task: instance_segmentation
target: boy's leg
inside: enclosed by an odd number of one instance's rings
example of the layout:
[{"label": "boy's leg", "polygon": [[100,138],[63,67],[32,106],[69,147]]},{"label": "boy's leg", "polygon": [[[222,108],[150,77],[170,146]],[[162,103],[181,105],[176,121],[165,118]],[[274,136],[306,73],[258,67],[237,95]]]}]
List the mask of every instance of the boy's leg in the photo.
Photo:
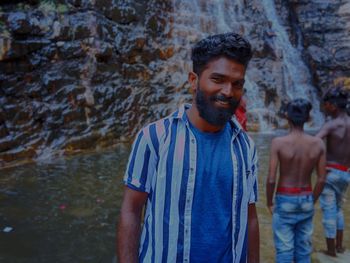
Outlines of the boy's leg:
[{"label": "boy's leg", "polygon": [[[289,263],[293,261],[294,253],[294,234],[295,216],[290,216],[290,213],[286,213],[285,209],[282,208],[289,205],[288,200],[285,198],[279,196],[275,198],[275,206],[272,221],[274,240],[276,252],[276,263]],[[295,206],[293,203],[291,206]]]},{"label": "boy's leg", "polygon": [[289,263],[293,261],[294,253],[294,236],[293,225],[292,225],[282,221],[284,220],[276,213],[274,213],[273,218],[273,230],[274,240],[276,252],[276,262],[279,263]]},{"label": "boy's leg", "polygon": [[336,251],[339,253],[343,253],[345,250],[342,244],[343,238],[344,221],[344,217],[341,205],[342,205],[342,195],[337,195],[337,223],[336,242]]},{"label": "boy's leg", "polygon": [[326,185],[323,190],[321,195],[320,196],[320,205],[323,213],[323,217],[322,222],[324,227],[324,231],[326,238],[327,250],[325,253],[331,256],[336,256],[335,245],[337,215],[336,192],[330,187]]},{"label": "boy's leg", "polygon": [[335,243],[335,238],[326,238],[326,240],[327,250],[323,252],[327,255],[334,257],[336,257],[336,253],[335,250],[336,252]]},{"label": "boy's leg", "polygon": [[301,203],[301,208],[302,210],[297,216],[299,220],[295,227],[295,249],[294,258],[296,263],[311,263],[312,241],[313,225],[312,221],[314,213],[313,196],[306,196],[300,199]]},{"label": "boy's leg", "polygon": [[343,238],[343,230],[337,230],[336,239],[336,249],[337,253],[344,253],[345,251],[345,249],[342,244]]}]

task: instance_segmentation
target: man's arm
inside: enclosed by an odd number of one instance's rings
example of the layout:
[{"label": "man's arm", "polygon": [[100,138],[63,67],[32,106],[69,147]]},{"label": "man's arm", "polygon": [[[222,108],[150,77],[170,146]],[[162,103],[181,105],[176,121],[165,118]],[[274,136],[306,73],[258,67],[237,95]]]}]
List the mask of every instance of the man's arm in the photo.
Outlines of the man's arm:
[{"label": "man's arm", "polygon": [[269,169],[268,176],[266,182],[266,192],[267,206],[271,214],[272,214],[273,210],[273,195],[275,190],[276,180],[276,176],[278,165],[278,143],[274,139],[271,144],[270,153]]},{"label": "man's arm", "polygon": [[256,207],[254,203],[250,204],[249,203],[248,210],[248,261],[246,262],[252,263],[256,263],[260,262],[260,250],[259,252],[260,247],[259,226],[256,209]]},{"label": "man's arm", "polygon": [[321,139],[320,141],[321,151],[319,160],[317,166],[317,180],[313,190],[314,203],[316,203],[316,202],[320,195],[323,189],[325,183],[326,177],[326,149],[323,141]]},{"label": "man's arm", "polygon": [[141,217],[142,211],[148,197],[148,193],[144,192],[140,192],[132,189],[128,187],[125,187],[124,195],[122,204],[121,209],[119,223],[117,229],[117,245],[116,249],[118,261],[120,263],[137,263],[141,231]]}]

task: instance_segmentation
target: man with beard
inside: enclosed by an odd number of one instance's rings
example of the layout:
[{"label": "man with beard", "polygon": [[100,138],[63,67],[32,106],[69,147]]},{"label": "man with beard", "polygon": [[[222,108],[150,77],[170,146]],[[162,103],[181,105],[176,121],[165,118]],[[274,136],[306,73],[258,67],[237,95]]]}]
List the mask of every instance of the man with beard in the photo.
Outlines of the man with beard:
[{"label": "man with beard", "polygon": [[[167,117],[146,126],[139,132],[133,145],[124,179],[126,185],[120,215],[117,237],[117,254],[119,263],[144,262],[251,262],[259,262],[259,230],[255,204],[257,200],[257,155],[255,146],[233,115],[239,104],[244,91],[243,87],[246,68],[252,55],[250,44],[238,34],[228,33],[208,37],[198,42],[192,50],[193,71],[189,73],[189,80],[193,94],[193,105],[182,105],[179,110]],[[142,211],[145,205],[144,221],[141,228]]]}]

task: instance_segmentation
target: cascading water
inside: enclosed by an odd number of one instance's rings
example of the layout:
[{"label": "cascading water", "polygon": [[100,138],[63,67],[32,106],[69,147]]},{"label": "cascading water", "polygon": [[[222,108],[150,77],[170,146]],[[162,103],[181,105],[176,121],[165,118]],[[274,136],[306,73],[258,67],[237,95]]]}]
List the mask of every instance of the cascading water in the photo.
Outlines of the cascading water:
[{"label": "cascading water", "polygon": [[[279,100],[286,99],[292,99],[301,97],[309,99],[313,105],[311,127],[315,128],[320,126],[322,122],[322,117],[319,111],[319,102],[317,97],[316,88],[312,86],[311,75],[309,70],[302,59],[301,54],[302,44],[295,47],[291,43],[286,29],[282,25],[277,14],[275,5],[273,0],[253,1],[254,3],[248,7],[246,2],[241,0],[231,1],[224,0],[210,1],[198,0],[194,1],[184,0],[173,0],[174,9],[173,32],[174,44],[176,47],[175,53],[182,54],[171,59],[174,65],[178,65],[178,69],[184,77],[187,70],[191,68],[189,52],[193,43],[208,35],[233,31],[238,32],[244,35],[249,39],[264,38],[265,31],[270,31],[273,39],[273,48],[276,55],[274,65],[267,73],[273,77],[279,74],[278,78],[282,79],[281,83],[276,84],[276,94]],[[275,115],[280,105],[279,101],[269,105],[265,102],[268,98],[268,94],[262,95],[264,92],[259,80],[265,76],[256,77],[254,71],[259,70],[252,61],[247,72],[245,87],[247,91],[245,96],[247,100],[248,110],[248,114],[253,121],[251,122],[259,123],[258,127],[253,127],[252,130],[258,130],[261,132],[268,132],[276,127],[280,127],[285,122]],[[263,32],[257,32],[256,28],[257,26],[254,12],[260,13],[266,25],[271,25]]]},{"label": "cascading water", "polygon": [[275,4],[273,0],[262,0],[262,3],[265,9],[267,17],[271,23],[271,27],[276,35],[276,46],[279,47],[283,57],[283,67],[284,79],[285,81],[283,90],[281,90],[280,96],[285,97],[289,100],[297,98],[305,98],[312,102],[313,108],[311,115],[313,119],[313,126],[317,127],[320,126],[323,121],[319,111],[319,101],[317,97],[316,90],[312,85],[310,71],[302,60],[300,51],[301,47],[300,35],[299,33],[297,47],[293,47],[286,30],[280,23],[276,10]]}]

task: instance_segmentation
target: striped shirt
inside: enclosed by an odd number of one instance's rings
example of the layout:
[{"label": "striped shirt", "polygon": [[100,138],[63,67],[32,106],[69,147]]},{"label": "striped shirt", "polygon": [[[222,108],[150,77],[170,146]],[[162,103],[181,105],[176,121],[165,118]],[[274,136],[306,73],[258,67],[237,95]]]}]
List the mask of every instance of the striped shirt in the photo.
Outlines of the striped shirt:
[{"label": "striped shirt", "polygon": [[[125,184],[134,190],[148,192],[148,196],[139,252],[139,262],[182,262],[186,263],[190,262],[191,236],[191,224],[192,206],[196,176],[197,152],[196,140],[191,130],[190,125],[185,115],[185,111],[191,105],[183,105],[179,110],[167,117],[146,126],[138,134],[133,145],[124,179]],[[235,118],[230,121],[232,127],[231,154],[233,166],[232,225],[232,254],[233,262],[247,262],[247,234],[248,204],[257,202],[257,155],[254,143],[242,129]]]}]

